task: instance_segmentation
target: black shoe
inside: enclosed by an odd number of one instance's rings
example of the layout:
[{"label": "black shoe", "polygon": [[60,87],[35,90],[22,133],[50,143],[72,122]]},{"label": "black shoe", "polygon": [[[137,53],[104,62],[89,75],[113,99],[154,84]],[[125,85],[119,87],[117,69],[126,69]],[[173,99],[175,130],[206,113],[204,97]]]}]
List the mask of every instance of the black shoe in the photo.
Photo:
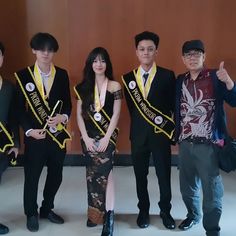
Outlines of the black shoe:
[{"label": "black shoe", "polygon": [[97,226],[97,224],[92,222],[90,219],[87,219],[87,224],[86,222],[87,227],[93,227]]},{"label": "black shoe", "polygon": [[114,211],[109,210],[109,212],[108,210],[104,216],[104,220],[102,232],[101,236],[113,236],[114,220]]},{"label": "black shoe", "polygon": [[181,224],[177,227],[181,230],[187,230],[189,229],[194,225],[198,223],[199,222],[195,220],[187,217],[186,219],[181,222]]},{"label": "black shoe", "polygon": [[149,213],[144,212],[140,211],[138,217],[137,216],[137,221],[136,221],[138,226],[141,228],[147,228],[149,226],[150,220]]},{"label": "black shoe", "polygon": [[0,223],[0,234],[7,234],[9,232],[9,228],[6,226]]},{"label": "black shoe", "polygon": [[39,228],[38,217],[39,216],[27,216],[27,221],[26,225],[28,230],[32,232],[37,232]]},{"label": "black shoe", "polygon": [[175,229],[176,225],[175,226],[175,222],[174,220],[170,214],[171,213],[160,212],[160,217],[162,218],[163,224],[167,229]]},{"label": "black shoe", "polygon": [[50,211],[48,214],[42,214],[44,213],[40,212],[40,218],[48,219],[50,222],[57,224],[62,224],[64,223],[64,219],[58,215],[56,214],[51,210]]}]

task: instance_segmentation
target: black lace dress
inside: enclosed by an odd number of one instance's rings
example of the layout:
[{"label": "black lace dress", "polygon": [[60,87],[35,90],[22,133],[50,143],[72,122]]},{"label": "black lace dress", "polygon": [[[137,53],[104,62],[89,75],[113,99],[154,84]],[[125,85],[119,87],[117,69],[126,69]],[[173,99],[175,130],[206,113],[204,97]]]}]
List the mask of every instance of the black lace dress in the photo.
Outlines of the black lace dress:
[{"label": "black lace dress", "polygon": [[[116,146],[110,141],[105,152],[88,152],[82,139],[81,141],[82,149],[87,161],[86,170],[87,187],[88,201],[88,218],[94,223],[99,224],[103,224],[103,217],[105,213],[106,193],[107,182],[109,174],[113,167],[113,159],[115,152]],[[122,92],[123,91],[119,90],[113,93],[107,91],[106,96],[105,103],[103,109],[109,116],[111,118],[113,113],[113,109],[114,101],[122,98]],[[89,137],[93,138],[99,142],[99,139],[103,137],[99,130],[90,119],[84,119],[85,124],[87,132]],[[90,107],[93,109],[93,106]]]}]

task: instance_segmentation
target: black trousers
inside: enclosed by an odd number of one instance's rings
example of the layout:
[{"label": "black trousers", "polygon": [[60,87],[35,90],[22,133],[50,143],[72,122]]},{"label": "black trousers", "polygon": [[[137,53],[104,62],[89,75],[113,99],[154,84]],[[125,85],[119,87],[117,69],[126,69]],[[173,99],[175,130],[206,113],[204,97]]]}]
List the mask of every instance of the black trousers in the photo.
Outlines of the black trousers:
[{"label": "black trousers", "polygon": [[0,183],[1,181],[1,176],[3,173],[7,168],[9,164],[9,157],[5,154],[1,152],[0,153]]},{"label": "black trousers", "polygon": [[[131,148],[134,171],[136,179],[136,186],[138,201],[138,206],[139,210],[148,213],[150,207],[150,203],[148,191],[148,181],[147,177],[149,172],[149,162],[151,154],[152,154],[154,164],[156,173],[158,179],[160,195],[160,200],[158,203],[159,207],[162,212],[169,213],[171,208],[171,186],[170,182],[171,168],[171,152],[170,143],[167,137],[161,136],[154,139],[147,138],[143,144],[139,144],[139,142],[131,141]],[[150,187],[156,187],[155,185]]]},{"label": "black trousers", "polygon": [[43,192],[43,198],[42,205],[40,210],[43,214],[47,214],[54,206],[54,199],[62,181],[62,174],[63,164],[65,156],[66,150],[61,148],[53,141],[48,137],[43,140],[36,140],[31,138],[26,142],[25,147],[24,171],[25,175],[24,190],[24,211],[27,216],[37,215],[38,213],[37,197],[39,180],[42,170],[45,164],[47,167],[47,173],[46,180]]}]

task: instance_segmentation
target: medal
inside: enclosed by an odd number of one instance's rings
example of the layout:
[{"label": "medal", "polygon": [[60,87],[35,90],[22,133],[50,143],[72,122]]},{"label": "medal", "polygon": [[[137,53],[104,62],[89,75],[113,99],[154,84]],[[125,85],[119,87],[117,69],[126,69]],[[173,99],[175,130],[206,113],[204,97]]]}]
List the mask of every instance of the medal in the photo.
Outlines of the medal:
[{"label": "medal", "polygon": [[160,116],[156,116],[155,120],[154,120],[156,124],[160,125],[163,121],[163,118]]},{"label": "medal", "polygon": [[101,114],[98,112],[97,111],[94,115],[94,119],[97,121],[100,121],[101,119]]},{"label": "medal", "polygon": [[56,127],[50,127],[49,130],[52,134],[57,132],[57,131]]},{"label": "medal", "polygon": [[130,81],[128,87],[129,85],[129,87],[132,91],[136,86],[136,82],[134,81]]},{"label": "medal", "polygon": [[25,87],[28,92],[30,92],[34,91],[35,87],[36,86],[32,83],[30,82],[28,83],[27,83]]}]

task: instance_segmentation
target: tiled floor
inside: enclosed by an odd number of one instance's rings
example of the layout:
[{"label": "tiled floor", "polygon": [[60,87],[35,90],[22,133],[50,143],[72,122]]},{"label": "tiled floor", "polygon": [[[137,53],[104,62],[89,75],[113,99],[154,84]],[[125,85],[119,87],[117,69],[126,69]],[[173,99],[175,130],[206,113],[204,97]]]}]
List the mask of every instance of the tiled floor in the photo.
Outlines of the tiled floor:
[{"label": "tiled floor", "polygon": [[[30,235],[53,236],[64,235],[68,236],[83,235],[90,236],[100,235],[102,227],[88,228],[85,226],[86,218],[86,210],[87,206],[86,197],[85,167],[64,167],[64,179],[55,201],[55,212],[63,216],[65,220],[65,224],[61,225],[56,225],[44,220],[40,220],[40,230],[36,233],[32,233],[27,230],[25,224],[25,217],[23,213],[22,201],[23,189],[23,170],[20,166],[16,168],[10,168],[4,173],[0,187],[0,222],[9,226],[11,232],[7,235],[24,236]],[[157,204],[159,196],[154,168],[150,167],[149,182],[149,187],[151,203],[151,225],[146,229],[139,229],[136,225],[137,209],[136,205],[137,201],[136,197],[134,176],[132,167],[115,167],[114,172],[116,188],[116,194],[115,223],[114,236],[158,236],[170,236],[174,235],[181,236],[201,236],[205,235],[204,231],[201,224],[194,226],[191,230],[184,232],[177,229],[172,231],[164,229],[159,216],[159,210]],[[236,223],[235,219],[236,199],[236,186],[235,182],[236,176],[235,172],[230,174],[223,174],[225,189],[223,212],[221,223],[222,231],[221,236],[232,236],[236,235]],[[173,206],[172,210],[172,214],[178,225],[185,216],[186,212],[179,193],[178,170],[174,166],[172,169],[172,186],[173,198],[172,202]],[[42,183],[44,183],[46,171],[45,169],[40,180],[38,202],[40,203],[42,199]]]}]

